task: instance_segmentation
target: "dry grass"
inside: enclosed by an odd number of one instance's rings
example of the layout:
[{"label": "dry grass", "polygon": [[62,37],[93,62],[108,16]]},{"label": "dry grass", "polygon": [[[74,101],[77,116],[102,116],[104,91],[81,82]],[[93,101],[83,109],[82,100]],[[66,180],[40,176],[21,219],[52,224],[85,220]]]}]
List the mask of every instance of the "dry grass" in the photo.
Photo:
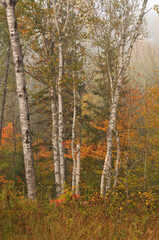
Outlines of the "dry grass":
[{"label": "dry grass", "polygon": [[159,239],[159,225],[157,207],[152,205],[151,207],[141,204],[141,201],[136,203],[128,202],[130,203],[123,203],[121,208],[121,202],[116,202],[111,198],[109,202],[112,200],[112,204],[104,203],[104,199],[94,198],[87,201],[83,198],[76,200],[70,200],[56,207],[55,204],[50,205],[50,202],[31,202],[24,198],[20,197],[16,193],[2,192],[0,199],[0,239],[3,240],[82,240],[80,239],[88,240],[120,240],[124,239],[133,240],[155,240]]}]

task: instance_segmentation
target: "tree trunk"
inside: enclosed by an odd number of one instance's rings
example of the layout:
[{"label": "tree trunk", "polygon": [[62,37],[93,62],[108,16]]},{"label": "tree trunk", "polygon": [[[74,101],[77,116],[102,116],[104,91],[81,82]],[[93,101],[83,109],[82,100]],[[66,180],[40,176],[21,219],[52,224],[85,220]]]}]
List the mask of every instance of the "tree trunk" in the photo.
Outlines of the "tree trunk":
[{"label": "tree trunk", "polygon": [[114,187],[116,188],[118,180],[119,167],[120,157],[120,139],[117,129],[115,131],[116,135],[117,149],[116,163],[115,168],[115,174]]},{"label": "tree trunk", "polygon": [[5,105],[6,99],[7,87],[8,75],[10,63],[10,43],[9,45],[8,53],[7,55],[6,70],[5,78],[4,83],[3,99],[2,102],[1,114],[0,129],[0,146],[1,144],[1,139],[2,135],[3,123],[4,115]]},{"label": "tree trunk", "polygon": [[[61,183],[62,192],[63,192],[65,185],[64,187],[65,179],[65,162],[64,155],[63,138],[64,133],[63,113],[62,93],[62,81],[64,65],[63,64],[63,44],[62,39],[63,41],[63,36],[65,35],[68,23],[69,13],[69,0],[67,0],[67,2],[66,4],[61,1],[58,2],[54,0],[52,0],[52,5],[54,13],[54,25],[57,31],[58,35],[58,39],[59,43],[58,42],[59,58],[59,68],[58,87],[58,126],[59,132],[58,139],[59,149],[60,163]],[[66,15],[64,14],[65,15],[60,14],[60,11],[61,13],[64,8],[66,11]]]},{"label": "tree trunk", "polygon": [[15,105],[13,94],[12,92],[12,118],[13,132],[13,136],[14,148],[12,158],[13,172],[13,177],[15,181],[15,172],[16,164],[15,160],[16,152],[16,129],[15,118],[15,114],[14,103]]},{"label": "tree trunk", "polygon": [[58,121],[59,127],[58,125],[59,130],[59,134],[58,138],[59,148],[60,164],[61,182],[61,186],[62,190],[64,189],[65,177],[65,164],[64,157],[63,140],[63,111],[62,94],[62,85],[63,67],[63,61],[62,42],[59,42],[59,70],[58,87]]},{"label": "tree trunk", "polygon": [[58,147],[58,117],[57,106],[56,89],[53,87],[51,87],[51,92],[50,90],[51,97],[51,101],[52,119],[52,125],[53,123],[52,130],[52,139],[53,151],[54,165],[55,179],[55,183],[57,196],[61,195],[61,184],[60,167],[60,163]]},{"label": "tree trunk", "polygon": [[105,160],[104,164],[103,171],[101,179],[101,185],[100,192],[101,196],[104,196],[105,180],[106,178],[106,191],[108,191],[111,187],[111,175],[112,155],[113,137],[113,130],[115,127],[116,120],[116,116],[119,99],[120,90],[122,83],[122,77],[121,75],[117,81],[117,84],[115,92],[113,99],[113,103],[111,103],[111,109],[109,121],[107,136],[107,151]]},{"label": "tree trunk", "polygon": [[72,192],[75,192],[76,182],[76,162],[75,147],[75,129],[76,113],[76,95],[75,82],[74,84],[74,88],[73,93],[74,99],[73,114],[72,132],[72,153],[73,165],[72,180]]},{"label": "tree trunk", "polygon": [[18,99],[19,103],[20,115],[20,121],[22,137],[24,158],[25,170],[25,172],[27,185],[28,197],[30,199],[35,199],[37,192],[35,174],[33,156],[32,147],[31,136],[30,125],[30,121],[28,105],[28,98],[27,94],[23,63],[22,48],[20,44],[20,41],[17,27],[17,23],[15,13],[15,6],[17,1],[15,0],[5,0],[4,3],[6,10],[8,24],[11,42],[15,72],[17,88]]},{"label": "tree trunk", "polygon": [[77,144],[77,163],[76,178],[76,189],[75,193],[78,194],[80,194],[80,163],[81,157],[80,144]]}]

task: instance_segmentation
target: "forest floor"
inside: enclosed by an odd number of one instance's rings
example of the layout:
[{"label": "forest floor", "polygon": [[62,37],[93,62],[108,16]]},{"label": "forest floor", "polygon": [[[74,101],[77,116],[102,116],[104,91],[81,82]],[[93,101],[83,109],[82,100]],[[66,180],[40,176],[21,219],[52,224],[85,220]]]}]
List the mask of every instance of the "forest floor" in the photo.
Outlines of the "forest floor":
[{"label": "forest floor", "polygon": [[126,239],[131,240],[159,240],[159,222],[158,201],[152,193],[142,193],[132,194],[127,200],[125,194],[116,192],[111,193],[104,198],[100,198],[97,194],[91,195],[93,196],[82,197],[75,195],[66,194],[59,199],[52,200],[40,199],[42,200],[31,201],[26,198],[16,191],[10,190],[6,188],[0,194],[0,239],[3,240],[79,240],[122,240]]}]

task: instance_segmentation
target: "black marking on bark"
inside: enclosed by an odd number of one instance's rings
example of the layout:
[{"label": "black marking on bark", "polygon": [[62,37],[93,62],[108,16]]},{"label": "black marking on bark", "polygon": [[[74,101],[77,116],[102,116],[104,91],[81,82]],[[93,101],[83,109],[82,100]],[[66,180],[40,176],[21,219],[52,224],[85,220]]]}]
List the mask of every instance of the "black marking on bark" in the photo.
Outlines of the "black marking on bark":
[{"label": "black marking on bark", "polygon": [[22,94],[18,94],[18,95],[21,99],[22,95]]},{"label": "black marking on bark", "polygon": [[10,0],[10,4],[9,2],[10,6],[16,7],[15,6],[17,2],[17,0]]},{"label": "black marking on bark", "polygon": [[3,4],[5,7],[6,9],[7,5],[6,0],[5,2],[4,0]]},{"label": "black marking on bark", "polygon": [[30,116],[28,112],[27,118],[28,122],[30,120]]},{"label": "black marking on bark", "polygon": [[26,130],[26,144],[30,143],[29,142],[28,138],[29,136],[29,132],[30,131]]},{"label": "black marking on bark", "polygon": [[22,60],[19,59],[19,56],[18,59],[16,62],[18,66],[19,69],[22,65]]},{"label": "black marking on bark", "polygon": [[55,46],[53,40],[51,43],[51,51],[52,55],[54,52],[54,48]]},{"label": "black marking on bark", "polygon": [[8,4],[7,5],[7,1],[5,0],[3,3],[3,4],[5,7],[6,9],[8,5],[15,7],[15,6],[17,2],[17,0],[10,0]]},{"label": "black marking on bark", "polygon": [[24,93],[26,93],[26,86],[24,86],[23,89]]},{"label": "black marking on bark", "polygon": [[20,49],[22,53],[22,45],[20,43]]},{"label": "black marking on bark", "polygon": [[15,21],[14,23],[14,27],[17,31],[17,21]]}]

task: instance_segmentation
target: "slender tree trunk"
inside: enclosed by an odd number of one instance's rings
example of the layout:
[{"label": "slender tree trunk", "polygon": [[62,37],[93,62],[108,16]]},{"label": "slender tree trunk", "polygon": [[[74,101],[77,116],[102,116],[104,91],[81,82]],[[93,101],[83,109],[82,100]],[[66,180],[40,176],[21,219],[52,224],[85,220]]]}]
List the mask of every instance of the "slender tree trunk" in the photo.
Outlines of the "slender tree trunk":
[{"label": "slender tree trunk", "polygon": [[51,87],[51,92],[50,90],[51,97],[51,101],[52,119],[52,125],[53,123],[52,130],[52,137],[53,153],[54,163],[55,179],[56,191],[58,197],[61,193],[61,184],[60,167],[59,153],[58,148],[58,117],[57,106],[57,102],[56,89],[53,87]]},{"label": "slender tree trunk", "polygon": [[80,194],[80,163],[81,157],[80,144],[77,144],[77,163],[76,178],[76,189],[75,193],[78,194]]},{"label": "slender tree trunk", "polygon": [[113,102],[111,105],[111,109],[109,122],[107,136],[107,151],[105,160],[104,164],[103,171],[101,179],[101,188],[100,193],[102,197],[104,194],[105,182],[105,178],[106,180],[106,191],[111,188],[111,168],[112,162],[111,164],[112,158],[111,160],[112,155],[113,137],[113,129],[115,128],[116,116],[119,99],[120,90],[122,83],[122,76],[120,76],[117,82],[117,84],[113,100]]},{"label": "slender tree trunk", "polygon": [[72,189],[73,193],[75,191],[76,183],[76,162],[75,147],[75,129],[76,113],[76,95],[75,82],[74,84],[74,88],[73,93],[74,99],[73,114],[72,132],[72,144],[71,142],[72,147],[72,151],[73,165],[72,180]]},{"label": "slender tree trunk", "polygon": [[65,164],[64,157],[63,140],[63,128],[64,130],[63,123],[63,111],[62,94],[62,85],[63,67],[63,54],[62,50],[63,50],[62,42],[60,40],[59,45],[59,70],[58,87],[58,121],[59,127],[58,125],[59,133],[58,140],[59,148],[60,164],[61,182],[61,186],[62,190],[64,189],[65,177]]},{"label": "slender tree trunk", "polygon": [[13,94],[12,92],[12,118],[13,132],[13,138],[14,148],[12,158],[13,172],[13,177],[15,180],[15,174],[16,164],[15,160],[16,152],[16,129],[15,118],[15,114],[14,103],[15,105]]},{"label": "slender tree trunk", "polygon": [[[118,73],[118,77],[115,79],[114,80],[116,84],[115,91],[113,88],[113,81],[112,77],[111,72],[109,61],[109,55],[108,58],[108,73],[110,82],[111,94],[111,108],[109,122],[107,133],[107,150],[105,159],[103,169],[101,180],[100,193],[101,196],[104,196],[105,191],[107,192],[111,187],[111,175],[112,161],[112,157],[113,137],[113,132],[116,126],[116,118],[118,105],[119,101],[119,97],[121,89],[123,78],[125,71],[125,69],[123,67],[123,54],[125,43],[125,25],[123,25],[122,28],[121,38],[120,51],[119,58]],[[105,179],[106,181],[106,189],[105,186]]]},{"label": "slender tree trunk", "polygon": [[120,157],[120,139],[117,129],[115,131],[116,135],[117,149],[116,163],[115,168],[115,174],[114,187],[116,188],[118,180],[119,167]]},{"label": "slender tree trunk", "polygon": [[[114,130],[116,135],[117,149],[116,163],[115,168],[115,174],[114,187],[116,188],[118,177],[119,162],[120,160],[120,140],[119,135],[117,129],[117,125],[116,128]],[[111,104],[113,104],[114,100],[113,81],[111,73],[110,65],[109,60],[109,54],[108,56],[108,74],[110,83],[111,95]]]},{"label": "slender tree trunk", "polygon": [[30,124],[30,119],[28,105],[28,98],[27,94],[23,63],[22,48],[20,44],[20,41],[18,31],[16,18],[15,13],[15,6],[17,1],[15,0],[5,0],[4,3],[6,10],[8,24],[11,42],[15,72],[17,88],[17,92],[18,96],[20,113],[20,121],[22,137],[24,158],[25,170],[25,172],[27,185],[28,197],[30,199],[35,199],[37,194],[36,180],[35,175],[33,156],[32,147],[31,137]]},{"label": "slender tree trunk", "polygon": [[[58,87],[58,126],[59,132],[58,141],[59,149],[60,163],[61,183],[62,192],[63,192],[65,185],[64,187],[65,179],[65,161],[64,157],[63,136],[64,129],[63,116],[63,112],[62,93],[62,81],[64,65],[63,64],[63,44],[62,39],[63,41],[63,36],[65,35],[68,23],[69,15],[69,0],[65,1],[65,3],[64,3],[61,1],[58,2],[54,0],[52,0],[52,5],[54,13],[54,25],[56,29],[57,30],[59,43],[58,42],[59,58],[59,68]],[[60,11],[61,13],[64,8],[66,11],[66,16],[65,14],[61,16]]]},{"label": "slender tree trunk", "polygon": [[5,105],[6,99],[7,87],[8,75],[10,63],[10,45],[9,43],[9,47],[7,55],[6,70],[5,78],[4,83],[3,99],[2,102],[1,114],[0,125],[0,146],[1,144],[1,139],[2,135],[3,123],[4,115]]}]

